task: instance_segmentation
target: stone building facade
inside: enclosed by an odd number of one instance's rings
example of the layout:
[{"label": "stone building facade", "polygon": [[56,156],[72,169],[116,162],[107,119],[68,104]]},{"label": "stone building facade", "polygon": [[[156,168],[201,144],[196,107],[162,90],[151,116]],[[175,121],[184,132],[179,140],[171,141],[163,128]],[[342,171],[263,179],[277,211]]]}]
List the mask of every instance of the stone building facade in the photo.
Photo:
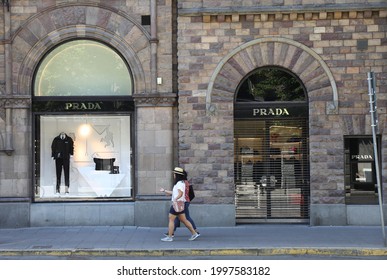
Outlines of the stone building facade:
[{"label": "stone building facade", "polygon": [[229,205],[229,216],[234,209],[235,161],[235,120],[236,94],[243,79],[256,69],[271,66],[289,70],[302,81],[308,96],[309,159],[310,173],[310,212],[309,223],[315,225],[375,224],[380,223],[378,206],[374,205],[355,205],[346,203],[347,187],[345,180],[345,137],[360,135],[372,135],[367,79],[367,72],[374,71],[377,79],[379,130],[381,137],[381,170],[385,202],[386,168],[386,54],[386,21],[387,15],[386,4],[381,1],[369,1],[364,5],[352,0],[332,1],[225,1],[194,1],[179,1],[178,33],[179,117],[179,160],[191,173],[195,185],[199,185],[200,195],[204,203],[212,204]]},{"label": "stone building facade", "polygon": [[[176,115],[176,61],[173,53],[175,5],[168,1],[2,1],[0,16],[0,81],[1,85],[0,104],[0,209],[0,226],[78,225],[102,225],[165,224],[165,218],[154,217],[141,210],[142,205],[155,196],[161,203],[161,211],[167,213],[168,203],[158,192],[160,186],[172,185],[171,170],[176,162],[175,137]],[[114,179],[123,177],[122,194],[112,195],[103,191],[100,195],[82,193],[81,189],[85,186],[93,188],[96,183],[90,175],[83,174],[79,164],[86,159],[76,159],[80,155],[81,139],[71,123],[65,132],[74,138],[74,159],[71,163],[69,196],[65,197],[62,185],[59,194],[55,195],[51,181],[55,173],[52,162],[44,166],[44,158],[50,158],[49,152],[42,152],[43,145],[42,141],[47,133],[52,138],[60,132],[55,126],[51,129],[50,118],[57,122],[74,122],[76,118],[93,117],[88,120],[94,129],[93,133],[102,140],[107,136],[106,127],[114,127],[118,107],[116,100],[120,100],[121,107],[118,121],[123,123],[114,132],[115,147],[110,143],[98,148],[100,153],[109,152],[121,162],[120,173]],[[66,51],[57,52],[54,58],[48,57],[61,45],[68,53],[71,48],[82,49],[75,46],[70,46],[71,42],[79,42],[84,45],[91,44],[93,49],[104,49],[104,56],[111,56],[127,66],[132,86],[120,96],[112,96],[119,90],[86,97],[84,92],[70,93],[70,97],[57,96],[40,98],[36,86],[38,82],[39,64],[44,66],[41,83],[47,82],[44,77],[51,64],[44,65],[46,57],[54,60]],[[42,110],[39,106],[58,101],[57,106]],[[77,61],[72,61],[73,65],[66,65],[78,74]],[[107,72],[102,72],[102,79],[115,79]],[[74,111],[69,113],[66,101],[71,100]],[[45,171],[49,182],[44,188]],[[94,164],[90,153],[86,161]],[[125,157],[120,156],[120,149],[126,151]],[[111,177],[100,178],[113,183]],[[55,63],[66,63],[67,57]],[[122,136],[122,128],[130,131]],[[97,144],[98,137],[88,146]],[[76,178],[88,181],[80,184]],[[64,75],[59,69],[57,75]],[[72,77],[75,84],[78,77]],[[97,83],[99,79],[94,79],[92,83]],[[82,61],[80,67],[88,62]],[[46,130],[44,120],[48,121]],[[55,80],[55,75],[48,78]]]},{"label": "stone building facade", "polygon": [[[367,176],[356,179],[351,166],[375,173],[374,161],[369,160],[372,155],[360,153],[356,143],[369,143],[371,134],[367,72],[375,72],[378,98],[378,133],[384,202],[386,198],[386,142],[387,4],[381,0],[369,0],[367,4],[354,0],[324,1],[260,1],[252,0],[230,1],[185,0],[115,1],[31,1],[3,0],[0,18],[0,226],[11,227],[57,225],[114,225],[165,226],[169,203],[157,190],[172,183],[171,170],[176,164],[185,167],[196,190],[192,213],[198,226],[224,226],[247,221],[238,217],[238,169],[236,163],[241,155],[236,140],[239,123],[280,121],[284,119],[267,116],[239,118],[236,110],[241,110],[243,116],[250,110],[291,111],[286,102],[280,109],[275,103],[238,103],[237,98],[244,81],[259,69],[275,69],[289,74],[297,80],[305,92],[302,143],[304,166],[303,189],[297,186],[288,190],[284,184],[284,169],[282,164],[276,179],[268,174],[270,189],[261,177],[252,181],[253,191],[247,197],[249,211],[266,210],[247,222],[299,222],[320,225],[378,224],[377,191],[367,190],[372,202],[350,200],[368,180]],[[49,151],[50,141],[63,129],[74,141],[74,154],[70,163],[70,193],[65,195],[61,184],[59,194],[55,194],[55,169]],[[85,49],[97,52],[102,49],[107,70],[112,59],[124,69],[130,83],[124,91],[113,73],[115,69],[98,72],[88,80],[82,80],[86,90],[66,91],[84,75],[83,68],[93,73],[95,64],[79,63],[71,58]],[[281,215],[274,218],[277,200],[269,201],[269,194],[275,198],[278,192],[280,201],[291,199],[291,204],[281,204]],[[101,161],[110,160],[109,170],[94,170],[94,158]],[[67,68],[74,74],[64,88],[67,94],[53,87],[61,88]],[[103,80],[111,81],[105,92],[98,94],[95,85]],[[76,129],[84,124],[93,129],[87,137]],[[304,213],[289,219],[288,206]],[[271,144],[272,134],[260,137]],[[94,58],[87,50],[82,57]],[[101,181],[110,187],[96,187]],[[365,156],[369,161],[358,160]]]}]

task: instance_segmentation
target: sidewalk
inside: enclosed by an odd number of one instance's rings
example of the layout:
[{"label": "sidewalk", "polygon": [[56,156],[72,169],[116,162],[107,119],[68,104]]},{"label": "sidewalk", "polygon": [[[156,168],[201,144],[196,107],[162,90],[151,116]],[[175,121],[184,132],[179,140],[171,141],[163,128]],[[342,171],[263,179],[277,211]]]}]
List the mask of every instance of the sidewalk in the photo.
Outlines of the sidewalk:
[{"label": "sidewalk", "polygon": [[24,228],[16,229],[0,229],[0,256],[39,256],[43,255],[58,256],[76,256],[83,255],[99,257],[108,256],[120,257],[131,256],[145,257],[166,256],[205,256],[209,255],[218,256],[239,256],[313,255],[336,256],[376,256],[387,257],[387,248],[384,243],[381,226],[327,226],[312,227],[305,225],[240,225],[233,227],[214,227],[200,228],[201,236],[194,241],[188,241],[190,234],[186,228],[178,228],[173,242],[164,242],[160,241],[167,228],[133,227],[129,226],[125,227],[118,226],[98,227],[89,226]]}]

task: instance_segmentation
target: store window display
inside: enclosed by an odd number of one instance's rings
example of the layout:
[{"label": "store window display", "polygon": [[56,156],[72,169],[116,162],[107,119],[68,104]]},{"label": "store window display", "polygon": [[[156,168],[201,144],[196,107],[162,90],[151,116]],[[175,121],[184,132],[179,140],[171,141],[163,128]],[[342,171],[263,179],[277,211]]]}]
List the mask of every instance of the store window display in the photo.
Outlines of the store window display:
[{"label": "store window display", "polygon": [[[346,200],[346,204],[378,204],[378,194],[376,173],[374,155],[373,140],[371,136],[363,135],[361,136],[355,135],[345,136],[344,140],[345,154],[345,178]],[[379,134],[377,137],[378,147],[380,147],[381,140]]]},{"label": "store window display", "polygon": [[65,200],[113,199],[132,198],[132,166],[131,122],[134,109],[132,93],[133,89],[133,79],[127,63],[116,49],[105,42],[87,39],[74,39],[59,44],[43,55],[34,75],[34,94],[32,108],[35,120],[34,143],[35,147],[34,178],[35,201]]},{"label": "store window display", "polygon": [[[39,116],[40,131],[39,136],[40,152],[36,166],[40,166],[39,170],[35,171],[38,184],[35,198],[39,200],[61,198],[126,198],[131,196],[131,155],[130,116],[106,115],[85,116],[80,114],[70,116]],[[54,158],[55,165],[51,164]]]},{"label": "store window display", "polygon": [[55,161],[56,171],[56,194],[60,193],[61,178],[62,170],[63,168],[64,173],[65,189],[65,193],[68,194],[69,190],[70,182],[69,177],[70,157],[73,156],[74,146],[72,138],[62,131],[59,135],[54,138],[51,146],[52,156]]}]

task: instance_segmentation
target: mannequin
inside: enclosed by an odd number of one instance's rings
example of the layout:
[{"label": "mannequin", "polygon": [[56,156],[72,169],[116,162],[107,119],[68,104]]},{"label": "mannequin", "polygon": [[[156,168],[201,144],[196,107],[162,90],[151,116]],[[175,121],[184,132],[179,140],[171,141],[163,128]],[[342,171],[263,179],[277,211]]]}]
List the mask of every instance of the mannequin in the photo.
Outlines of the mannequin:
[{"label": "mannequin", "polygon": [[73,154],[74,146],[72,138],[63,132],[62,131],[59,135],[54,138],[51,147],[52,152],[52,156],[55,161],[56,167],[56,193],[60,193],[61,175],[62,167],[64,171],[65,185],[65,193],[68,194],[69,192],[69,174],[70,158]]}]

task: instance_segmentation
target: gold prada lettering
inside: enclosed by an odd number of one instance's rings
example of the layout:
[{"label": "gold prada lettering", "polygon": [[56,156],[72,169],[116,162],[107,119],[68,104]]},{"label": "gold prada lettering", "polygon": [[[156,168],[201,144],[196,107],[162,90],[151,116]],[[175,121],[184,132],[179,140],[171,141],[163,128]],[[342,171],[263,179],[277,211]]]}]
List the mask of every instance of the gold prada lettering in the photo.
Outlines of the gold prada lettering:
[{"label": "gold prada lettering", "polygon": [[259,108],[261,109],[255,108],[257,109],[253,109],[253,116],[288,116],[290,115],[288,110],[285,108]]},{"label": "gold prada lettering", "polygon": [[69,103],[65,103],[65,110],[101,110],[101,107],[99,103],[97,102],[86,102],[88,103],[80,102],[67,102]]}]

